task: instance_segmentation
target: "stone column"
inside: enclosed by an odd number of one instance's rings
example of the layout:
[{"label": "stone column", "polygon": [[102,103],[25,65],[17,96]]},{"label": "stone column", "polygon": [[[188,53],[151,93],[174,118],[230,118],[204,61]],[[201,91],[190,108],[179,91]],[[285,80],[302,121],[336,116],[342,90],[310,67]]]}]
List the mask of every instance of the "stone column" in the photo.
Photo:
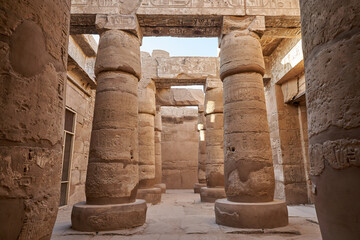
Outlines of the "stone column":
[{"label": "stone column", "polygon": [[162,164],[161,145],[161,141],[162,123],[161,110],[161,106],[157,105],[159,106],[156,106],[155,121],[155,183],[154,187],[159,188],[160,188],[162,193],[166,193],[166,184],[162,182]]},{"label": "stone column", "polygon": [[59,206],[64,119],[67,59],[70,12],[70,0],[37,1],[1,1],[0,54],[0,223],[0,239],[50,239]]},{"label": "stone column", "polygon": [[200,193],[200,189],[203,187],[206,187],[206,144],[205,140],[206,132],[206,120],[204,111],[204,107],[205,106],[201,105],[198,108],[198,122],[197,129],[199,133],[199,140],[198,161],[198,183],[195,183],[194,188],[194,193]]},{"label": "stone column", "polygon": [[206,179],[207,187],[201,188],[200,192],[201,202],[215,202],[215,200],[226,197],[224,189],[224,163],[223,140],[223,92],[221,80],[218,78],[208,78],[206,83],[205,96],[205,106],[206,128],[206,134],[205,138],[206,148]]},{"label": "stone column", "polygon": [[246,29],[241,31],[230,32],[223,37],[221,42],[220,65],[220,72],[224,90],[224,145],[225,165],[224,169],[225,179],[225,188],[227,199],[216,200],[215,206],[216,222],[222,225],[244,228],[271,228],[284,226],[288,224],[287,208],[285,202],[273,200],[275,183],[273,165],[271,155],[270,138],[268,126],[263,81],[262,77],[265,71],[261,45],[258,35]]},{"label": "stone column", "polygon": [[139,188],[137,198],[145,199],[147,203],[158,204],[161,200],[161,188],[154,188],[155,180],[155,127],[154,125],[156,108],[155,97],[155,84],[153,80],[149,79],[141,79],[138,90],[139,122],[139,132],[138,136],[139,142]]},{"label": "stone column", "polygon": [[72,229],[83,231],[102,231],[129,228],[144,225],[147,207],[144,200],[136,200],[137,191],[139,180],[138,153],[138,81],[140,77],[140,41],[135,35],[119,30],[108,30],[101,34],[95,66],[95,72],[97,80],[97,86],[92,133],[91,138],[89,160],[86,183],[86,202],[75,204],[72,213]]},{"label": "stone column", "polygon": [[316,210],[323,240],[344,239],[354,240],[360,238],[360,225],[359,221],[360,211],[360,86],[360,4],[359,0],[340,1],[330,0],[306,1],[300,0],[301,9],[303,45],[306,81],[306,92],[309,139],[309,151],[311,166],[310,174],[312,179]]}]

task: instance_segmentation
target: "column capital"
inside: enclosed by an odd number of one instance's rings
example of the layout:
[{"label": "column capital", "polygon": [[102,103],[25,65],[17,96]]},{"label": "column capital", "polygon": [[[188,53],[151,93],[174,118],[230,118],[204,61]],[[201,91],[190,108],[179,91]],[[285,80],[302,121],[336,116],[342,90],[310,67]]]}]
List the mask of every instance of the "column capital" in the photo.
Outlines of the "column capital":
[{"label": "column capital", "polygon": [[128,32],[134,34],[139,40],[141,46],[143,36],[140,27],[137,16],[134,14],[127,15],[121,14],[97,14],[96,17],[95,25],[97,30],[100,34],[108,30],[120,30]]},{"label": "column capital", "polygon": [[223,22],[219,39],[219,47],[221,47],[221,41],[224,36],[232,32],[236,31],[245,35],[252,35],[257,38],[261,37],[264,33],[265,29],[265,17],[263,16],[244,16],[240,17],[234,16],[224,16],[223,18]]}]

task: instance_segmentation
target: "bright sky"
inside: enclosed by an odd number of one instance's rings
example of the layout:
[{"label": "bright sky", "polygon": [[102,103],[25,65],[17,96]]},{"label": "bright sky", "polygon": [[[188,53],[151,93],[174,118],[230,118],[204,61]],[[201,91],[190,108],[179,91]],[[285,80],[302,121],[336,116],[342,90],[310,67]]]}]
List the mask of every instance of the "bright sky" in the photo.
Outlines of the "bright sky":
[{"label": "bright sky", "polygon": [[170,56],[189,56],[212,57],[218,57],[218,38],[187,38],[165,37],[143,37],[143,44],[141,47],[141,51],[145,51],[151,53],[155,49],[159,49],[164,50],[170,53]]},{"label": "bright sky", "polygon": [[[151,54],[154,49],[164,50],[170,53],[170,56],[189,56],[212,57],[218,57],[218,38],[187,38],[165,37],[143,37],[143,43],[141,47],[141,51],[149,52]],[[93,35],[96,41],[98,42],[99,36],[97,35]]]}]

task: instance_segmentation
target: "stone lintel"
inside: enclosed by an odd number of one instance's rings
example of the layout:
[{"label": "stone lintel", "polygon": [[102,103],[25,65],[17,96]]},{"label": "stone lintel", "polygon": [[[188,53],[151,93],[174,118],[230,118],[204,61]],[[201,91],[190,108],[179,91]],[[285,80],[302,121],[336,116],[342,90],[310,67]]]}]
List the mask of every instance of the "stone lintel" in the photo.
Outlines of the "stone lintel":
[{"label": "stone lintel", "polygon": [[156,103],[157,105],[166,106],[200,106],[204,104],[204,93],[202,90],[198,89],[176,89],[172,88],[174,89],[160,89],[157,91],[156,98]]},{"label": "stone lintel", "polygon": [[209,76],[206,80],[205,92],[211,89],[218,88],[222,88],[223,86],[221,79],[218,77]]},{"label": "stone lintel", "polygon": [[141,31],[137,17],[135,14],[129,15],[109,14],[105,15],[99,14],[100,15],[96,15],[96,19],[95,24],[98,31],[99,32],[105,31],[108,30],[121,30],[125,31],[130,32],[137,36],[142,43],[142,31]]}]

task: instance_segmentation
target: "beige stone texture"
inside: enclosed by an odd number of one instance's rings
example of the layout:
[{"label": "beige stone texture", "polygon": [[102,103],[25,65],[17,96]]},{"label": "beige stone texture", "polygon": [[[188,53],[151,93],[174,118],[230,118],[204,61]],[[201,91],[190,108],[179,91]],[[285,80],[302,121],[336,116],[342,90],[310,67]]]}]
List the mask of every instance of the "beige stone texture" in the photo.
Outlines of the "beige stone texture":
[{"label": "beige stone texture", "polygon": [[265,68],[261,45],[256,34],[249,32],[247,29],[242,31],[235,31],[228,34],[223,37],[221,41],[221,48],[220,67],[221,71],[220,75],[222,80],[223,80],[228,76],[245,72],[258,72],[263,75],[265,72],[264,70]]},{"label": "beige stone texture", "polygon": [[156,93],[156,103],[157,105],[166,106],[196,106],[203,105],[204,103],[204,92],[200,89],[190,89],[170,88],[165,88],[163,89],[158,89]]},{"label": "beige stone texture", "polygon": [[[222,84],[219,84],[220,87],[215,88],[211,88],[209,82],[206,87],[205,102],[205,111],[204,113],[206,117],[206,132],[205,136],[206,150],[206,182],[208,188],[220,187],[224,187],[224,162],[223,139],[223,95]],[[221,81],[218,78],[217,81]]]},{"label": "beige stone texture", "polygon": [[[140,187],[149,187],[154,184],[153,182],[155,177],[155,141],[154,120],[154,116],[150,114],[139,113],[139,160]],[[146,180],[153,180],[151,183]]]},{"label": "beige stone texture", "polygon": [[[102,34],[100,41],[99,50],[95,66],[98,84],[96,94],[93,127],[91,139],[89,161],[86,183],[86,198],[87,204],[117,204],[134,202],[139,181],[138,152],[138,101],[137,97],[138,91],[138,80],[137,76],[128,73],[127,68],[117,68],[118,64],[115,64],[124,48],[118,48],[119,52],[113,52],[109,56],[104,55],[115,46],[121,46],[123,41],[132,37],[120,31],[112,30]],[[135,47],[128,49],[131,53]],[[111,64],[105,69],[106,64]]]},{"label": "beige stone texture", "polygon": [[85,183],[88,160],[90,144],[90,140],[92,125],[94,107],[95,97],[95,91],[90,89],[85,90],[89,95],[86,94],[74,84],[70,81],[68,81],[66,91],[66,107],[67,107],[76,112],[75,134],[72,157],[70,177],[71,181],[70,189],[68,199],[68,204],[73,204],[85,200]]},{"label": "beige stone texture", "polygon": [[106,1],[96,0],[92,1],[82,0],[72,0],[71,9],[71,13],[74,14],[120,14],[127,15],[135,13],[138,8],[140,5],[142,0],[121,1],[117,0],[108,2]]},{"label": "beige stone texture", "polygon": [[359,46],[360,6],[359,1],[351,0],[344,2],[330,0],[332,1],[300,1],[302,16],[302,28],[306,82],[306,93],[309,133],[309,154],[311,165],[311,173],[314,186],[316,210],[318,215],[320,227],[323,239],[327,240],[338,239],[357,239],[360,235],[360,230],[356,220],[360,213],[360,206],[359,202],[360,192],[358,185],[360,181],[360,159],[359,155],[360,149],[360,84],[359,80],[360,74],[359,66],[360,56]]},{"label": "beige stone texture", "polygon": [[0,8],[0,135],[0,239],[50,239],[52,229],[54,225],[59,205],[63,135],[66,82],[66,70],[70,14],[70,1],[53,0],[48,2],[38,1],[23,2],[1,1]]},{"label": "beige stone texture", "polygon": [[198,157],[199,135],[197,131],[198,111],[195,109],[182,107],[178,108],[174,107],[162,107],[161,110],[163,127],[161,139],[162,138],[161,148],[162,152],[162,180],[166,185],[168,189],[192,189],[194,185],[198,180],[197,172],[198,170]]},{"label": "beige stone texture", "polygon": [[238,228],[262,229],[269,228],[269,229],[283,227],[287,226],[289,222],[288,217],[288,210],[285,202],[277,200],[271,202],[259,203],[244,203],[232,202],[226,199],[220,199],[215,201],[215,207],[216,223],[222,225]]},{"label": "beige stone texture", "polygon": [[142,188],[138,189],[137,194],[137,199],[143,199],[147,202],[146,203],[154,204],[152,205],[159,204],[161,201],[161,196],[162,192],[161,188],[154,187],[152,188]]},{"label": "beige stone texture", "polygon": [[109,231],[114,230],[126,229],[141,226],[146,222],[146,216],[147,206],[144,200],[137,199],[135,202],[131,203],[124,204],[104,205],[89,205],[84,202],[78,203],[74,205],[73,210],[71,216],[72,228],[78,231],[89,232]]},{"label": "beige stone texture", "polygon": [[[162,123],[160,107],[159,109],[158,106],[156,111],[155,118],[155,127],[154,125],[155,133],[155,141],[154,139],[155,145],[155,181],[154,179],[155,184],[162,184],[162,164],[161,145],[161,139]],[[166,190],[166,186],[165,184],[165,188]]]},{"label": "beige stone texture", "polygon": [[153,239],[162,240],[176,239],[185,240],[287,240],[310,240],[321,239],[320,230],[317,221],[315,209],[313,205],[288,206],[289,218],[289,226],[272,229],[253,229],[235,228],[218,225],[215,221],[214,203],[204,203],[200,201],[200,196],[187,189],[188,190],[168,190],[168,193],[163,195],[161,204],[155,205],[148,205],[145,225],[141,227],[117,231],[93,232],[82,233],[72,230],[70,221],[71,209],[68,207],[60,209],[53,233],[52,240],[67,240],[71,239],[96,240],[106,240],[110,239],[115,240]]},{"label": "beige stone texture", "polygon": [[140,43],[137,37],[131,34],[124,31],[116,30],[111,30],[104,32],[101,36],[98,49],[98,53],[95,68],[95,74],[97,75],[102,72],[107,71],[120,71],[131,74],[135,76],[139,79],[141,75],[140,52]]},{"label": "beige stone texture", "polygon": [[226,198],[226,194],[224,188],[222,187],[202,187],[200,190],[200,196],[201,202],[214,203],[216,200]]},{"label": "beige stone texture", "polygon": [[[236,202],[270,202],[273,200],[275,183],[274,178],[274,172],[272,164],[269,132],[266,117],[266,111],[265,98],[263,90],[262,74],[264,73],[264,63],[260,44],[256,36],[253,34],[246,35],[246,31],[234,32],[225,36],[222,41],[221,45],[224,51],[221,51],[221,74],[224,86],[224,121],[225,189],[228,200]],[[241,56],[234,54],[246,45],[246,50]]]},{"label": "beige stone texture", "polygon": [[[312,198],[311,190],[312,186],[309,176],[309,168],[307,130],[307,120],[306,115],[300,113],[306,109],[306,105],[304,97],[305,86],[305,82],[302,53],[301,48],[301,41],[294,39],[286,39],[281,42],[278,47],[267,59],[268,67],[272,74],[272,78],[265,86],[265,91],[268,114],[268,118],[272,149],[273,162],[275,171],[275,179],[276,183],[275,192],[275,198],[284,200],[289,204],[293,204],[308,203]],[[294,175],[299,176],[294,180]]]}]

